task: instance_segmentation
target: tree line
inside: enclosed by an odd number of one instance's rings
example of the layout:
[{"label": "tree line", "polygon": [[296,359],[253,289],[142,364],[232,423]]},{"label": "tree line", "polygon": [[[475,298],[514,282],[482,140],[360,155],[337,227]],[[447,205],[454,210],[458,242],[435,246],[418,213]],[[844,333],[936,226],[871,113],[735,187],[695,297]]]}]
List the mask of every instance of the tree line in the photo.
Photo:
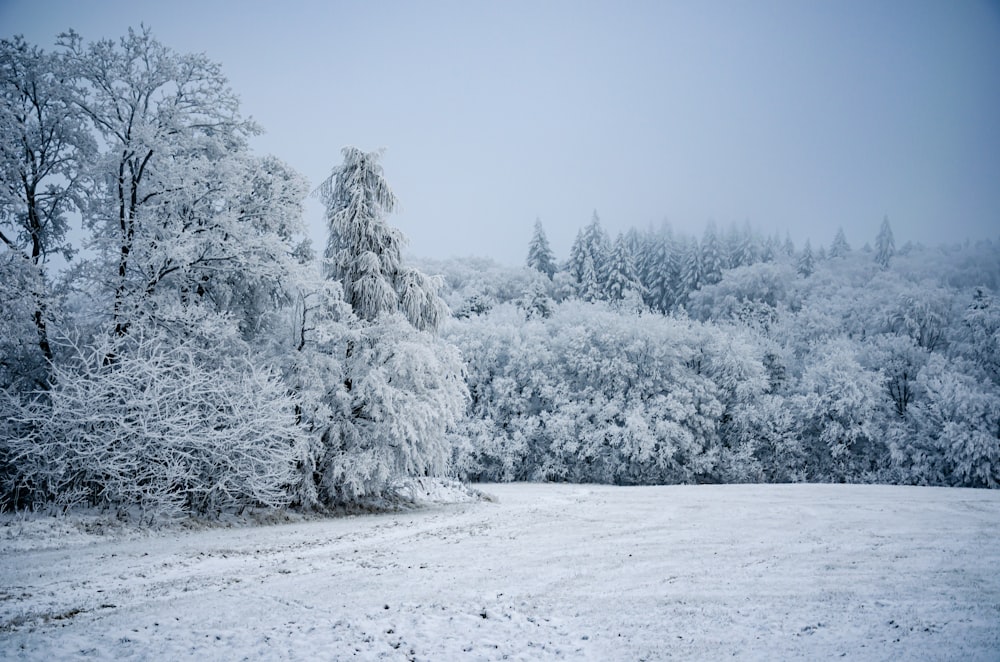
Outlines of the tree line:
[{"label": "tree line", "polygon": [[403,235],[386,221],[397,203],[375,154],[348,147],[317,192],[325,206],[329,241],[318,256],[304,236],[302,204],[311,187],[279,158],[254,154],[248,140],[261,129],[246,117],[219,66],[204,56],[174,52],[143,27],[117,40],[89,42],[70,30],[50,52],[16,38],[0,41],[0,498],[3,509],[103,507],[149,520],[185,514],[211,515],[248,506],[325,508],[385,501],[406,477],[449,474],[472,480],[573,480],[630,484],[711,481],[849,480],[994,487],[1000,477],[1000,315],[997,311],[998,253],[991,242],[938,249],[907,245],[897,250],[887,219],[872,246],[853,250],[840,230],[828,250],[757,235],[749,225],[720,234],[710,225],[700,239],[673,233],[669,227],[627,232],[611,243],[596,216],[581,230],[565,262],[556,261],[538,221],[522,269],[473,260],[406,264]]},{"label": "tree line", "polygon": [[539,221],[528,247],[526,269],[505,269],[489,264],[437,263],[430,266],[445,273],[445,296],[457,313],[444,332],[466,357],[472,411],[456,462],[466,477],[488,480],[549,479],[637,484],[671,482],[838,481],[995,487],[1000,479],[1000,313],[995,299],[1000,276],[1000,253],[990,240],[929,249],[909,242],[897,250],[888,218],[881,222],[873,245],[853,250],[839,228],[829,248],[759,236],[748,225],[720,236],[710,224],[701,239],[675,234],[669,226],[643,231],[632,230],[609,242],[596,215],[578,234],[566,261],[556,261]]}]

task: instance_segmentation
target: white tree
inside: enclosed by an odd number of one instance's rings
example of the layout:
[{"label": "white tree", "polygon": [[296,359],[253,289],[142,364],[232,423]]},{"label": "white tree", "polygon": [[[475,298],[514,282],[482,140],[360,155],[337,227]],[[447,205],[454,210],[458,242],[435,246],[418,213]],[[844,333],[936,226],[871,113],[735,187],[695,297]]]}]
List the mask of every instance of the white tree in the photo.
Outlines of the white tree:
[{"label": "white tree", "polygon": [[619,234],[609,257],[605,285],[607,298],[611,301],[622,301],[630,292],[641,297],[645,293],[635,267],[633,254],[623,235]]},{"label": "white tree", "polygon": [[527,259],[527,266],[544,274],[550,279],[553,277],[556,271],[556,265],[554,255],[550,247],[540,219],[536,219],[532,239],[529,245],[529,249]]},{"label": "white tree", "polygon": [[839,227],[836,234],[830,249],[829,256],[832,258],[841,258],[849,254],[851,249],[847,241],[842,227]]},{"label": "white tree", "polygon": [[700,246],[701,254],[701,277],[700,282],[706,284],[712,284],[717,282],[721,279],[723,271],[726,267],[723,249],[714,224],[710,222],[706,227]]},{"label": "white tree", "polygon": [[85,220],[94,233],[93,248],[101,254],[94,269],[99,283],[111,283],[112,318],[116,335],[125,335],[137,316],[148,312],[150,300],[168,284],[177,289],[197,289],[234,258],[232,248],[239,220],[227,202],[235,199],[234,182],[243,182],[246,174],[239,157],[246,149],[248,137],[260,131],[255,124],[240,115],[238,102],[219,66],[200,54],[181,55],[164,46],[145,28],[131,31],[118,42],[103,40],[86,45],[78,34],[70,32],[59,37],[68,68],[81,88],[73,100],[99,134],[105,149],[93,172],[94,185],[87,193]]},{"label": "white tree", "polygon": [[815,270],[815,264],[816,260],[811,247],[810,241],[807,239],[802,251],[797,260],[797,270],[800,275],[806,278],[810,277]]},{"label": "white tree", "polygon": [[887,215],[882,221],[876,241],[875,261],[883,270],[888,268],[891,260],[895,253],[895,244],[892,232]]},{"label": "white tree", "polygon": [[571,249],[570,256],[565,268],[571,276],[577,295],[588,301],[600,300],[605,290],[605,282],[608,254],[608,238],[601,226],[599,217],[595,209],[591,222],[579,232]]},{"label": "white tree", "polygon": [[1000,391],[990,385],[985,386],[963,369],[937,355],[933,355],[916,380],[925,397],[913,407],[913,416],[917,423],[917,433],[906,440],[897,451],[915,470],[912,475],[917,481],[959,486],[997,488],[1000,484]]},{"label": "white tree", "polygon": [[[66,239],[68,213],[76,209],[80,188],[82,168],[94,153],[94,141],[86,130],[81,115],[71,102],[72,82],[61,59],[25,42],[22,37],[0,40],[0,244],[21,260],[7,262],[7,283],[19,280],[28,287],[13,296],[30,301],[28,312],[37,336],[35,343],[43,361],[52,362],[53,355],[49,341],[50,295],[45,265],[50,254],[61,254],[68,260],[74,251]],[[12,307],[16,304],[10,299],[5,307]],[[38,384],[44,384],[44,378],[36,377]],[[19,277],[9,270],[21,272]]]},{"label": "white tree", "polygon": [[[338,504],[385,496],[393,483],[408,476],[439,475],[447,470],[452,453],[449,434],[464,414],[467,393],[457,352],[432,335],[449,313],[438,292],[441,282],[401,263],[402,233],[387,224],[384,217],[395,207],[395,198],[384,178],[378,153],[366,153],[350,147],[343,149],[344,161],[319,188],[326,207],[330,233],[325,256],[326,278],[339,285],[351,316],[339,315],[340,325],[326,321],[327,340],[313,345],[304,334],[308,324],[305,304],[298,348],[306,362],[293,372],[296,383],[302,383],[302,367],[310,363],[309,353],[324,353],[335,357],[327,360],[321,396],[308,398],[312,431],[320,440],[315,460],[316,496],[323,503]],[[320,296],[313,319],[322,322],[336,303],[336,297]]]},{"label": "white tree", "polygon": [[402,264],[401,253],[405,240],[401,232],[387,223],[384,218],[395,209],[396,199],[385,180],[379,160],[381,152],[366,153],[354,147],[345,147],[342,151],[344,160],[321,185],[319,191],[326,208],[329,236],[324,257],[328,277],[342,283],[345,297],[359,318],[371,322],[383,315],[401,311],[417,329],[436,330],[447,314],[447,308],[438,293],[440,282]]}]

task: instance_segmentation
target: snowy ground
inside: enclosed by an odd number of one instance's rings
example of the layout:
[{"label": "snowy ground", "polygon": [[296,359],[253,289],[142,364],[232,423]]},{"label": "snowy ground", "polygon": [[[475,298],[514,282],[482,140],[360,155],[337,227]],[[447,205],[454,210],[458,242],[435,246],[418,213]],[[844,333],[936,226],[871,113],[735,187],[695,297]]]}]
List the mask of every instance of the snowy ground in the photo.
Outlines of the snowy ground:
[{"label": "snowy ground", "polygon": [[0,535],[0,657],[51,660],[77,658],[196,659],[579,660],[743,659],[1000,660],[1000,491],[864,486],[690,486],[635,488],[518,484],[484,486],[497,501],[431,506],[419,511],[245,528],[93,535],[68,522],[57,537],[52,526],[7,519]]}]

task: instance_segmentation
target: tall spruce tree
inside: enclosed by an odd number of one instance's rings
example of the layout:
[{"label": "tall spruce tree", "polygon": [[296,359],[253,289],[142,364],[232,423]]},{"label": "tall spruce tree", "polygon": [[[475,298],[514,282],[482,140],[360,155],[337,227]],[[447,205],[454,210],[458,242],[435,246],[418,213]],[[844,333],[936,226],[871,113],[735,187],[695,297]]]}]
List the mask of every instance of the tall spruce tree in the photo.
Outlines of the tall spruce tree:
[{"label": "tall spruce tree", "polygon": [[544,274],[550,279],[554,276],[556,269],[555,259],[546,236],[540,219],[536,219],[534,227],[534,233],[531,241],[529,245],[527,260],[527,266],[536,270]]},{"label": "tall spruce tree", "polygon": [[891,259],[895,254],[895,245],[892,231],[889,223],[888,216],[885,216],[881,224],[879,232],[876,241],[875,260],[883,270],[888,269]]}]

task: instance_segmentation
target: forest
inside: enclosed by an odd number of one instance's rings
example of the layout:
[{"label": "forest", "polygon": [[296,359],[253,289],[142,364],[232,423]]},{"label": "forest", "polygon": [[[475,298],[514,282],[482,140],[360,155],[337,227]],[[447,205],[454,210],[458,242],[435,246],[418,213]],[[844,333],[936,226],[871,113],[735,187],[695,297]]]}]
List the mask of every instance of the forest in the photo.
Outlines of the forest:
[{"label": "forest", "polygon": [[213,516],[247,507],[325,509],[384,503],[407,477],[448,476],[468,481],[568,481],[627,485],[756,482],[855,482],[996,488],[1000,472],[1000,246],[991,238],[933,247],[895,240],[889,218],[873,219],[871,238],[850,238],[831,227],[829,246],[798,245],[743,224],[687,236],[664,225],[608,237],[596,211],[563,261],[552,252],[540,220],[525,235],[525,265],[507,268],[482,258],[438,261],[405,256],[405,237],[390,223],[396,200],[376,153],[349,147],[315,191],[325,207],[329,241],[319,252],[306,239],[302,204],[313,189],[292,167],[249,146],[261,128],[245,115],[220,66],[203,55],[177,53],[143,28],[118,39],[88,42],[71,30],[49,51],[14,37],[0,43],[0,508],[14,511],[100,507],[150,522],[186,515]]}]

